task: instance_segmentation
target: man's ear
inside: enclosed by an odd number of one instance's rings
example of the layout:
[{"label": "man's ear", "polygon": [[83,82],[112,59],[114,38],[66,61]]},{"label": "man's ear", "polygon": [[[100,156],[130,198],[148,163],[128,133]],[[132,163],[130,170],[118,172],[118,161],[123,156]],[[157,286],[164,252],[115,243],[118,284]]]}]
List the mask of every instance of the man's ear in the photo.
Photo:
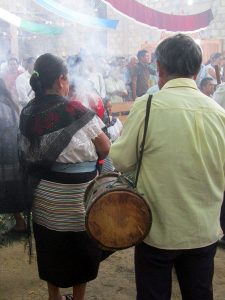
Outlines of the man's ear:
[{"label": "man's ear", "polygon": [[156,61],[157,66],[158,80],[158,85],[160,89],[164,86],[168,79],[167,77],[167,73],[162,65],[159,61]]},{"label": "man's ear", "polygon": [[158,76],[160,77],[164,77],[165,75],[165,71],[160,62],[158,61],[156,61],[157,67]]}]

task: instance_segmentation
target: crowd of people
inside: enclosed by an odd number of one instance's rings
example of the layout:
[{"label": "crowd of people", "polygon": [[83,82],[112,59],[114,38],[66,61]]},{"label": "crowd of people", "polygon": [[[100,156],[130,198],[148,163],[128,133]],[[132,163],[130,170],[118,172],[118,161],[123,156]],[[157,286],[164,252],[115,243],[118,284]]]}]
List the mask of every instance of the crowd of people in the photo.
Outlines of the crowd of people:
[{"label": "crowd of people", "polygon": [[[158,85],[158,78],[155,53],[149,54],[148,50],[142,50],[138,51],[137,56],[108,58],[96,57],[87,51],[81,49],[79,53],[75,55],[71,55],[63,58],[68,68],[71,87],[73,90],[75,82],[78,88],[78,94],[81,93],[83,103],[86,104],[88,95],[95,99],[99,96],[102,100],[109,99],[114,104],[128,101],[132,101],[146,93],[154,93],[159,90]],[[33,71],[33,67],[36,57],[30,57],[24,58],[21,63],[14,55],[10,54],[7,61],[2,62],[0,68],[0,76],[4,81],[14,100],[21,108],[27,104],[34,96],[29,82]],[[220,105],[225,105],[223,100],[219,99],[217,95],[222,87],[218,87],[220,83],[225,81],[225,58],[222,53],[213,53],[205,64],[202,63],[197,77],[196,78],[196,83],[199,89],[212,98],[217,86],[217,93],[215,95],[216,101],[220,101]],[[219,74],[217,75],[214,67],[218,66]]]},{"label": "crowd of people", "polygon": [[[0,92],[0,213],[13,213],[16,221],[13,231],[20,233],[29,228],[28,219],[24,220],[22,212],[32,212],[32,224],[36,247],[39,277],[48,283],[49,300],[84,300],[86,284],[97,277],[99,265],[110,254],[98,247],[97,242],[90,238],[85,229],[84,193],[89,183],[101,173],[110,171],[135,172],[138,162],[145,122],[146,105],[152,94],[150,116],[137,188],[138,192],[143,195],[151,210],[153,218],[152,228],[144,241],[135,246],[135,267],[137,300],[170,300],[172,267],[175,267],[183,300],[212,300],[213,263],[219,237],[220,223],[225,234],[225,209],[223,204],[225,169],[225,98],[224,83],[218,84],[218,75],[223,82],[223,55],[219,53],[213,54],[208,64],[203,66],[201,49],[188,35],[179,34],[161,41],[151,59],[147,50],[140,50],[136,56],[115,58],[108,61],[102,58],[95,58],[84,50],[65,59],[46,53],[37,58],[31,57],[25,58],[22,67],[13,55],[1,67]],[[112,115],[112,104],[135,101],[124,125]],[[61,295],[60,288],[73,287],[73,295]]]}]

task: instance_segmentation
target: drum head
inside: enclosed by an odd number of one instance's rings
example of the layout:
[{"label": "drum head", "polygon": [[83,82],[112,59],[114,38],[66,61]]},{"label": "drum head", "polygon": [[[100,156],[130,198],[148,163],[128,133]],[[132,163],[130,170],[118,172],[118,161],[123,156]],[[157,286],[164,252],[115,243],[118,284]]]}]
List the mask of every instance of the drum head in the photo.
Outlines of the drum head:
[{"label": "drum head", "polygon": [[128,248],[140,242],[145,238],[149,231],[152,223],[152,216],[149,207],[140,195],[128,189],[117,188],[110,191],[105,192],[92,203],[91,207],[88,208],[86,214],[86,228],[89,235],[93,238],[104,248],[111,250],[115,250]]}]

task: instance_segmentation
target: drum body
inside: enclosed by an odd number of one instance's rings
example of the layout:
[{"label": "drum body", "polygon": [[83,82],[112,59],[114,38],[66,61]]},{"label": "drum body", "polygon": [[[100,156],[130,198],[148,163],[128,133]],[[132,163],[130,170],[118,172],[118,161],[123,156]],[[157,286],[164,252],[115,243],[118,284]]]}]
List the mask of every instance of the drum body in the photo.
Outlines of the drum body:
[{"label": "drum body", "polygon": [[89,185],[85,193],[86,213],[86,229],[89,235],[98,242],[99,245],[108,250],[115,250],[128,248],[142,241],[148,233],[151,227],[152,221],[152,217],[150,209],[143,197],[132,189],[127,181],[116,173],[108,173],[97,177]]}]

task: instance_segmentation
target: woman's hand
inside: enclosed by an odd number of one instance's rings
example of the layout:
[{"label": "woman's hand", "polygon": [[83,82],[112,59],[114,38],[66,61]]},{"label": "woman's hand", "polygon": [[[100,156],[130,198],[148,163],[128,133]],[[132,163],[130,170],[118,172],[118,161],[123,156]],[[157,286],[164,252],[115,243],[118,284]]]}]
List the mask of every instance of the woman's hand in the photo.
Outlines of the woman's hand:
[{"label": "woman's hand", "polygon": [[111,144],[109,139],[103,131],[101,134],[96,137],[93,141],[94,145],[95,145],[96,151],[98,155],[99,159],[103,159],[108,155],[110,148]]}]

